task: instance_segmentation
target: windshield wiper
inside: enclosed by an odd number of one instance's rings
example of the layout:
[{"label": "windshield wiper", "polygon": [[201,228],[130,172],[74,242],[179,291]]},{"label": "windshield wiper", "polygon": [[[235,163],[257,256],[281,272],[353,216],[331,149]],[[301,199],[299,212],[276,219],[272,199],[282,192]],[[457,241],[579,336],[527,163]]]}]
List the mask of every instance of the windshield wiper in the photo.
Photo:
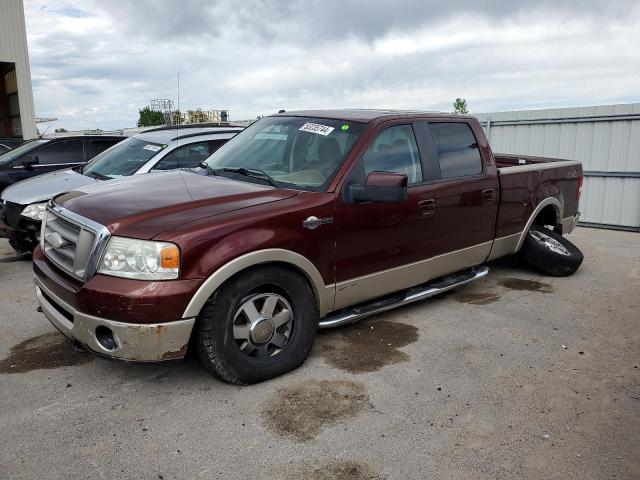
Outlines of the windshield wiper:
[{"label": "windshield wiper", "polygon": [[82,173],[87,176],[90,176],[97,179],[102,180],[110,180],[113,178],[96,172],[85,172],[87,173],[81,172]]},{"label": "windshield wiper", "polygon": [[271,186],[278,187],[277,182],[269,175],[265,172],[261,170],[257,169],[249,169],[242,167],[226,167],[221,170],[227,172],[238,173],[245,176],[262,179],[268,182]]}]

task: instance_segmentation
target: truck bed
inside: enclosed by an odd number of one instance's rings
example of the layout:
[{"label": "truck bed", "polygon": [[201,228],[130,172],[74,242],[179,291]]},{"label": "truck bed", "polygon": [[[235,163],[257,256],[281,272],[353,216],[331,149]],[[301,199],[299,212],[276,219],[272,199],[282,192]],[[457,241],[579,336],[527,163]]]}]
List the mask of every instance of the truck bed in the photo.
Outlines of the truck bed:
[{"label": "truck bed", "polygon": [[518,235],[529,228],[527,224],[541,199],[555,198],[557,202],[547,207],[549,216],[555,216],[555,222],[549,219],[549,224],[570,224],[572,219],[578,211],[578,201],[579,179],[582,175],[581,162],[544,157],[494,153],[499,178],[500,192],[500,199],[496,229],[496,238]]}]

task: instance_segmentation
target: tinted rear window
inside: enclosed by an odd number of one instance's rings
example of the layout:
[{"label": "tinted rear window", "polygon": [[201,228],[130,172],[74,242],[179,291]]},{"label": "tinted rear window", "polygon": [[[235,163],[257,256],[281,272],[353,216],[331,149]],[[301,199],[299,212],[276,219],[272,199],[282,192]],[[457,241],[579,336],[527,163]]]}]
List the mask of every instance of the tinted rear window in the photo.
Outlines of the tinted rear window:
[{"label": "tinted rear window", "polygon": [[429,125],[437,150],[438,161],[440,166],[441,178],[446,179],[470,176],[481,174],[483,170],[482,159],[474,136],[469,126],[464,123],[430,123]]}]

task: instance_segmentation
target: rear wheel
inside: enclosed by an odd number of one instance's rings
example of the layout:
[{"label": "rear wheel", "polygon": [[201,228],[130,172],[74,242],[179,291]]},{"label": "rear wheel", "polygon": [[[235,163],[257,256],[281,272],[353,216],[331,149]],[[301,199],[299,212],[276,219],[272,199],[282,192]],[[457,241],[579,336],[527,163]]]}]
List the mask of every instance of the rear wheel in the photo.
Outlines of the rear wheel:
[{"label": "rear wheel", "polygon": [[569,276],[576,272],[580,266],[584,258],[582,252],[568,240],[561,235],[543,226],[534,225],[528,232],[521,250],[521,256],[528,265],[541,272],[553,276]]},{"label": "rear wheel", "polygon": [[249,384],[275,377],[296,368],[304,362],[310,352],[316,332],[318,315],[313,293],[305,278],[290,269],[278,266],[265,266],[242,273],[230,280],[211,296],[198,318],[198,353],[204,367],[227,382],[238,384]]}]

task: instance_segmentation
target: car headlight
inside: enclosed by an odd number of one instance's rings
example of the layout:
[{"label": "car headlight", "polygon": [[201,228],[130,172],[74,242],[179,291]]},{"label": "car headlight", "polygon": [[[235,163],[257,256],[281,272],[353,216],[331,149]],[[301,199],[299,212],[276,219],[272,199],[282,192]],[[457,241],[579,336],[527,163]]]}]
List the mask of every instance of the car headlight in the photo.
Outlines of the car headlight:
[{"label": "car headlight", "polygon": [[110,238],[101,259],[97,273],[120,277],[145,280],[166,280],[178,278],[180,262],[180,253],[178,248],[174,243],[141,240],[115,236]]},{"label": "car headlight", "polygon": [[29,218],[33,220],[42,221],[45,215],[47,204],[46,202],[44,203],[39,203],[31,204],[26,207],[22,210],[21,215],[22,216]]}]

